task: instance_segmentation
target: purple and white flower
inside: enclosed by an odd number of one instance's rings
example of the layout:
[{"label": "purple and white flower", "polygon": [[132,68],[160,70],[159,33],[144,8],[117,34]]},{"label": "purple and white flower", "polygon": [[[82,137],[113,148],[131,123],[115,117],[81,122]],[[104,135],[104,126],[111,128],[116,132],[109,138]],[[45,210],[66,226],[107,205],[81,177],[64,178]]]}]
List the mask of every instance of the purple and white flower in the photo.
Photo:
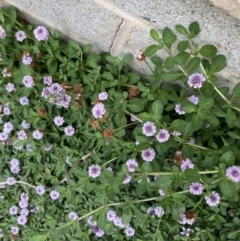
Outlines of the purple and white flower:
[{"label": "purple and white flower", "polygon": [[192,183],[189,187],[190,192],[195,195],[199,195],[202,194],[203,190],[204,189],[202,184],[198,182],[194,183]]},{"label": "purple and white flower", "polygon": [[14,166],[18,166],[20,163],[18,159],[17,158],[13,158],[12,160],[11,158],[10,164]]},{"label": "purple and white flower", "polygon": [[52,200],[55,200],[59,198],[60,194],[58,191],[54,190],[53,189],[50,193],[50,196]]},{"label": "purple and white flower", "polygon": [[19,228],[15,226],[12,226],[11,228],[11,232],[13,235],[17,235],[19,232]]},{"label": "purple and white flower", "polygon": [[6,37],[6,33],[5,29],[1,26],[0,27],[0,39],[4,39]]},{"label": "purple and white flower", "polygon": [[11,215],[16,215],[18,211],[18,207],[14,205],[10,207],[9,212]]},{"label": "purple and white flower", "polygon": [[142,156],[143,160],[148,161],[146,162],[150,162],[154,160],[156,153],[153,148],[149,148],[145,150],[142,150]]},{"label": "purple and white flower", "polygon": [[101,167],[98,165],[91,165],[88,170],[89,175],[90,177],[95,178],[99,176],[100,176],[101,172]]},{"label": "purple and white flower", "polygon": [[206,196],[205,199],[207,204],[212,207],[217,206],[220,202],[220,197],[218,193],[214,191],[213,190],[210,196]]},{"label": "purple and white flower", "polygon": [[54,119],[54,121],[55,125],[60,126],[62,126],[64,122],[64,118],[60,116],[56,116]]},{"label": "purple and white flower", "polygon": [[196,73],[191,75],[190,75],[188,80],[188,84],[191,88],[192,87],[196,89],[197,88],[201,88],[203,83],[204,83],[206,79],[205,78],[202,74],[198,73]]},{"label": "purple and white flower", "polygon": [[30,53],[26,53],[22,56],[22,60],[23,64],[27,65],[31,65],[31,64],[33,60],[32,55],[31,57]]},{"label": "purple and white flower", "polygon": [[158,191],[160,195],[161,196],[165,196],[165,192],[161,189],[158,190]]},{"label": "purple and white flower", "polygon": [[43,41],[48,39],[49,35],[49,31],[43,26],[39,26],[33,31],[35,38],[39,41]]},{"label": "purple and white flower", "polygon": [[161,217],[163,216],[165,212],[164,213],[164,209],[160,206],[158,206],[154,208],[154,212],[156,216],[160,218]]},{"label": "purple and white flower", "polygon": [[38,130],[34,130],[36,131],[33,131],[32,135],[34,139],[38,139],[36,140],[42,139],[43,135],[44,134],[40,131]]},{"label": "purple and white flower", "polygon": [[129,159],[126,163],[126,164],[128,168],[129,173],[130,172],[134,172],[135,170],[138,166],[138,162],[134,159]]},{"label": "purple and white flower", "polygon": [[187,169],[193,169],[194,168],[194,164],[192,163],[190,159],[186,158],[187,159],[183,160],[180,167],[182,171],[185,171]]},{"label": "purple and white flower", "polygon": [[104,231],[98,226],[96,225],[97,226],[92,226],[92,228],[93,234],[94,232],[97,237],[102,237],[104,235]]},{"label": "purple and white flower", "polygon": [[181,235],[189,237],[188,236],[190,235],[191,229],[189,228],[186,229],[185,227],[182,227],[182,232],[180,232]]},{"label": "purple and white flower", "polygon": [[234,164],[234,166],[227,168],[226,173],[227,178],[233,181],[234,182],[240,182],[240,168],[239,166],[235,166]]},{"label": "purple and white flower", "polygon": [[15,178],[13,177],[8,177],[6,181],[8,185],[14,185],[16,182]]},{"label": "purple and white flower", "polygon": [[125,178],[123,182],[123,184],[127,184],[131,181],[132,177],[131,175],[127,174],[126,173]]},{"label": "purple and white flower", "polygon": [[3,113],[6,115],[10,115],[11,113],[10,109],[8,108],[10,107],[4,107],[3,109]]},{"label": "purple and white flower", "polygon": [[23,40],[27,38],[27,36],[25,32],[21,30],[20,30],[16,32],[15,36],[18,42],[22,42]]},{"label": "purple and white flower", "polygon": [[199,100],[197,96],[193,95],[189,97],[188,96],[188,100],[195,105],[198,105]]},{"label": "purple and white flower", "polygon": [[11,169],[11,172],[15,174],[19,173],[20,169],[20,167],[18,166],[11,166],[10,171]]},{"label": "purple and white flower", "polygon": [[180,104],[176,104],[175,109],[176,113],[178,113],[179,115],[183,115],[187,112],[185,112]]},{"label": "purple and white flower", "polygon": [[128,226],[125,228],[125,232],[126,236],[130,237],[134,236],[135,232],[135,231],[132,227]]},{"label": "purple and white flower", "polygon": [[43,83],[49,86],[53,83],[52,78],[51,76],[45,76],[43,79]]},{"label": "purple and white flower", "polygon": [[10,122],[6,122],[4,125],[3,132],[7,134],[8,134],[12,131],[14,127],[12,123]]},{"label": "purple and white flower", "polygon": [[106,215],[108,220],[109,221],[113,221],[117,216],[116,212],[112,210],[109,210]]},{"label": "purple and white flower", "polygon": [[28,201],[22,199],[22,200],[19,201],[19,205],[23,210],[23,208],[27,208],[28,206]]},{"label": "purple and white flower", "polygon": [[18,220],[18,224],[23,225],[25,225],[27,222],[27,217],[23,215],[21,215],[20,217],[19,215],[17,222]]},{"label": "purple and white flower", "polygon": [[45,187],[42,185],[38,185],[36,188],[36,193],[40,195],[43,195],[45,192]]},{"label": "purple and white flower", "polygon": [[30,128],[30,124],[28,123],[24,120],[23,120],[21,124],[24,129],[29,129]]},{"label": "purple and white flower", "polygon": [[72,220],[76,220],[78,217],[77,213],[72,211],[72,212],[69,213],[69,218]]},{"label": "purple and white flower", "polygon": [[7,141],[9,136],[7,135],[9,134],[7,134],[3,132],[4,133],[0,133],[0,141],[5,142],[3,141]]},{"label": "purple and white flower", "polygon": [[12,83],[8,83],[6,86],[6,90],[9,92],[17,91],[16,90],[15,85]]},{"label": "purple and white flower", "polygon": [[122,222],[121,217],[119,217],[117,216],[113,221],[114,225],[121,228],[124,228],[125,226]]},{"label": "purple and white flower", "polygon": [[149,137],[150,136],[154,136],[154,135],[156,132],[156,125],[155,127],[154,123],[147,121],[147,122],[143,124],[142,131],[144,135]]},{"label": "purple and white flower", "polygon": [[107,92],[101,92],[100,94],[99,92],[98,99],[103,101],[108,99],[108,95]]},{"label": "purple and white flower", "polygon": [[74,135],[75,131],[74,127],[70,126],[68,126],[64,128],[64,131],[67,136],[71,136]]},{"label": "purple and white flower", "polygon": [[34,86],[35,84],[33,77],[26,75],[28,76],[24,76],[22,81],[25,86],[25,87],[30,88]]},{"label": "purple and white flower", "polygon": [[104,107],[103,103],[97,103],[92,109],[92,113],[95,118],[101,118],[105,115],[106,111],[105,106]]},{"label": "purple and white flower", "polygon": [[169,132],[165,129],[160,129],[160,130],[156,136],[157,141],[161,143],[165,142],[169,140],[170,136]]},{"label": "purple and white flower", "polygon": [[17,133],[18,137],[19,140],[23,140],[27,139],[28,135],[27,137],[27,133],[23,130],[22,130]]},{"label": "purple and white flower", "polygon": [[23,105],[28,105],[29,103],[29,99],[28,98],[24,96],[23,98],[22,96],[19,100],[20,104]]}]

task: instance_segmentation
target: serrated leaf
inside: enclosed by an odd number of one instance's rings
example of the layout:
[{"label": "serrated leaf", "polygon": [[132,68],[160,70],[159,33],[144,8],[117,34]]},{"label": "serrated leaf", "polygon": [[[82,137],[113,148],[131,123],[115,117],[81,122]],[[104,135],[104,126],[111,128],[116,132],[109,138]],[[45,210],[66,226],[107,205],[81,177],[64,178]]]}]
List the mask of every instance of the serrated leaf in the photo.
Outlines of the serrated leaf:
[{"label": "serrated leaf", "polygon": [[162,33],[162,38],[165,45],[169,48],[171,47],[171,46],[175,41],[177,37],[176,36],[172,31],[172,30],[167,27],[165,28],[164,29]]},{"label": "serrated leaf", "polygon": [[151,29],[150,32],[150,36],[151,36],[153,40],[158,41],[160,40],[158,32],[154,29]]},{"label": "serrated leaf", "polygon": [[91,44],[87,44],[83,46],[83,52],[85,53],[89,53],[92,49],[93,45]]},{"label": "serrated leaf", "polygon": [[188,33],[188,32],[184,26],[180,25],[176,25],[175,28],[177,32],[183,35],[187,35]]},{"label": "serrated leaf", "polygon": [[187,65],[187,71],[190,72],[194,71],[195,70],[199,67],[200,63],[200,59],[199,57],[195,57],[191,59],[190,59]]},{"label": "serrated leaf", "polygon": [[223,55],[217,55],[212,61],[212,63],[210,65],[210,72],[209,72],[210,74],[218,72],[222,70],[226,67],[226,57]]},{"label": "serrated leaf", "polygon": [[156,185],[158,189],[162,189],[165,190],[172,184],[174,177],[173,175],[168,175],[170,176],[159,176],[156,181]]},{"label": "serrated leaf", "polygon": [[185,40],[180,42],[179,42],[177,46],[178,51],[185,51],[189,46],[189,41]]},{"label": "serrated leaf", "polygon": [[204,47],[203,45],[199,51],[200,54],[205,57],[209,58],[214,57],[217,53],[217,48],[215,46],[211,45],[204,45]]},{"label": "serrated leaf", "polygon": [[234,200],[237,194],[236,188],[235,184],[225,178],[220,182],[220,189],[223,194],[226,198],[230,200]]}]

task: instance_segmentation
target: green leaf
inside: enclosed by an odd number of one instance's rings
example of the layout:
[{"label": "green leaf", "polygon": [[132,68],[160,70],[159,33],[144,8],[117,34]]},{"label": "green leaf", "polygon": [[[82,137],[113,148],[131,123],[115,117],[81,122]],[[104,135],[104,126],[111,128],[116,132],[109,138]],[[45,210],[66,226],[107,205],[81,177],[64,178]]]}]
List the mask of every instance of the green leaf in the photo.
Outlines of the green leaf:
[{"label": "green leaf", "polygon": [[194,115],[191,120],[191,124],[193,127],[195,132],[196,131],[198,130],[203,126],[204,122],[204,121],[199,118],[198,115]]},{"label": "green leaf", "polygon": [[232,94],[232,99],[230,100],[233,100],[237,98],[240,98],[240,83],[237,83],[233,89]]},{"label": "green leaf", "polygon": [[185,51],[189,46],[189,41],[185,40],[180,42],[179,42],[177,46],[178,51]]},{"label": "green leaf", "polygon": [[162,66],[162,62],[161,58],[157,56],[155,56],[151,57],[151,59],[152,63],[158,67],[161,67]]},{"label": "green leaf", "polygon": [[141,112],[144,108],[146,103],[147,103],[147,99],[143,98],[135,98],[131,100],[127,106],[129,109],[131,111],[135,113],[137,112]]},{"label": "green leaf", "polygon": [[29,241],[45,241],[47,237],[47,235],[43,235],[37,234],[39,235],[36,235],[32,237],[31,237]]},{"label": "green leaf", "polygon": [[132,54],[129,53],[125,55],[122,60],[122,64],[124,65],[128,65],[132,59],[133,58]]},{"label": "green leaf", "polygon": [[144,53],[146,57],[150,57],[154,55],[158,50],[159,49],[157,45],[151,45],[148,47],[147,48],[144,52]]},{"label": "green leaf", "polygon": [[215,46],[211,45],[204,45],[199,51],[200,54],[205,57],[209,58],[214,57],[217,53],[217,48]]},{"label": "green leaf", "polygon": [[225,163],[227,167],[232,166],[234,164],[235,160],[235,156],[233,152],[231,151],[227,151],[227,152],[223,154],[220,158],[220,162]]},{"label": "green leaf", "polygon": [[206,98],[212,97],[212,96],[214,92],[214,88],[212,84],[206,81],[203,85],[201,89],[201,93],[206,97],[208,97]]},{"label": "green leaf", "polygon": [[74,49],[75,50],[76,50],[80,49],[79,44],[75,41],[71,39],[70,38],[69,43]]},{"label": "green leaf", "polygon": [[210,65],[210,72],[209,72],[210,74],[218,72],[222,70],[226,67],[226,57],[223,55],[217,55],[213,60],[211,64]]},{"label": "green leaf", "polygon": [[235,121],[237,118],[235,112],[233,112],[231,108],[228,108],[226,115],[226,121],[228,125],[230,128],[234,127],[235,123]]},{"label": "green leaf", "polygon": [[91,44],[86,44],[85,46],[84,44],[83,51],[85,53],[89,53],[92,49],[93,45]]},{"label": "green leaf", "polygon": [[175,28],[177,32],[183,35],[187,35],[188,33],[188,32],[184,26],[180,25],[176,25]]},{"label": "green leaf", "polygon": [[158,189],[162,189],[165,190],[172,184],[174,177],[173,175],[168,175],[170,176],[159,176],[156,181],[156,185]]},{"label": "green leaf", "polygon": [[200,63],[200,59],[199,57],[195,57],[191,59],[190,59],[187,65],[187,71],[190,72],[194,71],[199,67]]},{"label": "green leaf", "polygon": [[190,53],[186,52],[181,52],[177,54],[174,58],[175,62],[177,65],[181,65],[187,62],[190,56]]},{"label": "green leaf", "polygon": [[240,137],[237,133],[233,132],[227,132],[227,133],[231,138],[236,139],[240,139]]},{"label": "green leaf", "polygon": [[227,236],[228,239],[234,239],[239,235],[240,231],[240,230],[236,230],[238,231],[233,231],[229,232],[229,234]]},{"label": "green leaf", "polygon": [[123,224],[127,224],[131,221],[132,217],[132,211],[128,212],[124,212],[121,218],[121,220]]},{"label": "green leaf", "polygon": [[205,99],[201,98],[199,102],[199,107],[198,112],[203,111],[207,111],[211,109],[212,108],[214,104],[214,100],[212,99]]},{"label": "green leaf", "polygon": [[196,22],[192,22],[189,26],[189,31],[195,35],[192,36],[196,36],[198,33],[199,35],[200,29],[198,22],[194,21]]},{"label": "green leaf", "polygon": [[171,56],[170,56],[165,59],[165,63],[164,63],[166,68],[170,70],[172,69],[175,63],[174,58]]},{"label": "green leaf", "polygon": [[106,224],[106,209],[105,208],[101,210],[100,210],[98,214],[99,215],[98,218],[98,222],[97,222],[100,227],[100,228],[104,229],[104,228]]},{"label": "green leaf", "polygon": [[183,110],[187,113],[192,113],[196,111],[196,106],[192,105],[185,105],[187,106],[183,106]]},{"label": "green leaf", "polygon": [[220,189],[223,194],[226,198],[230,200],[234,200],[237,194],[236,188],[235,184],[225,178],[220,182]]},{"label": "green leaf", "polygon": [[174,130],[182,132],[185,130],[186,125],[186,121],[178,119],[177,120],[173,120],[173,121],[171,125],[171,129]]},{"label": "green leaf", "polygon": [[200,175],[197,170],[191,169],[187,169],[184,171],[184,175],[188,182],[192,183],[194,182],[198,182],[200,179]]},{"label": "green leaf", "polygon": [[153,40],[158,41],[160,40],[158,32],[154,29],[151,29],[150,32],[150,36],[151,36]]},{"label": "green leaf", "polygon": [[163,107],[164,107],[161,101],[159,100],[157,100],[152,103],[151,113],[153,114],[152,118],[157,121],[159,121],[161,117],[161,115],[163,111]]},{"label": "green leaf", "polygon": [[172,31],[172,30],[167,27],[165,28],[164,29],[162,33],[162,38],[165,45],[169,48],[171,47],[171,46],[175,41],[177,37],[176,36]]},{"label": "green leaf", "polygon": [[179,71],[173,72],[175,71],[170,71],[172,72],[164,73],[162,76],[162,80],[165,81],[173,81],[179,79],[179,77],[183,76],[183,73]]}]

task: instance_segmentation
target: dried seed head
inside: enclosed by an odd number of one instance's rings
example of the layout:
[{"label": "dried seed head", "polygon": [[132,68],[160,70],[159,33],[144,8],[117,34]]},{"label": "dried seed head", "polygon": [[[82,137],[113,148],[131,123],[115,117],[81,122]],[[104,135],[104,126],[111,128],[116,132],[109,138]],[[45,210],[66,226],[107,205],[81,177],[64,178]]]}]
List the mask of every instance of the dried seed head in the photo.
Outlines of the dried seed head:
[{"label": "dried seed head", "polygon": [[44,117],[47,113],[47,111],[45,109],[41,108],[36,112],[38,113],[40,117]]},{"label": "dried seed head", "polygon": [[82,109],[83,107],[82,101],[80,100],[79,99],[77,103],[76,101],[76,106],[78,109]]},{"label": "dried seed head", "polygon": [[36,59],[40,59],[44,56],[43,55],[40,51],[40,53],[38,53],[34,56],[36,56]]},{"label": "dried seed head", "polygon": [[97,130],[99,126],[98,121],[93,119],[94,118],[89,118],[88,121],[88,123],[92,126],[94,130]]},{"label": "dried seed head", "polygon": [[194,219],[194,223],[196,221],[197,217],[196,213],[192,210],[189,210],[185,212],[185,217],[188,219]]},{"label": "dried seed head", "polygon": [[103,117],[99,119],[101,121],[99,122],[105,123],[106,121],[106,116],[104,115]]},{"label": "dried seed head", "polygon": [[73,88],[72,87],[69,82],[64,82],[60,85],[66,90],[69,89]]},{"label": "dried seed head", "polygon": [[75,96],[77,94],[82,94],[83,90],[83,88],[81,84],[75,84],[74,88],[74,92]]},{"label": "dried seed head", "polygon": [[134,56],[137,60],[141,62],[145,60],[146,57],[145,56],[143,50],[137,50],[134,55]]},{"label": "dried seed head", "polygon": [[182,162],[182,161],[186,159],[182,154],[183,153],[180,153],[176,152],[174,158],[174,163],[179,166],[181,166]]},{"label": "dried seed head", "polygon": [[103,131],[103,135],[104,137],[109,139],[113,137],[114,135],[114,131],[111,129],[106,129]]},{"label": "dried seed head", "polygon": [[129,95],[129,99],[131,99],[138,96],[139,94],[139,90],[137,86],[133,86],[130,88]]}]

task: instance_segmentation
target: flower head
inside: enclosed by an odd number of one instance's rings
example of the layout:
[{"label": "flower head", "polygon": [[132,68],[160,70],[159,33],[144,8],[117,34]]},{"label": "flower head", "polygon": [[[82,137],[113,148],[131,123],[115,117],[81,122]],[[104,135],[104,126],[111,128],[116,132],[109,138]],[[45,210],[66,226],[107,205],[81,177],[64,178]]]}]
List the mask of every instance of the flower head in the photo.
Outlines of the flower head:
[{"label": "flower head", "polygon": [[60,116],[56,116],[54,119],[54,121],[55,125],[59,126],[63,125],[64,121],[64,118]]},{"label": "flower head", "polygon": [[193,95],[189,97],[188,96],[188,100],[195,105],[198,105],[199,100],[197,96]]},{"label": "flower head", "polygon": [[156,135],[156,139],[161,143],[165,142],[169,140],[170,136],[169,132],[165,129],[160,129],[159,133]]},{"label": "flower head", "polygon": [[21,124],[24,129],[29,129],[30,128],[30,124],[28,123],[24,120],[23,120]]},{"label": "flower head", "polygon": [[156,152],[153,150],[155,149],[149,148],[145,150],[142,150],[142,156],[143,160],[147,161],[148,162],[154,161],[152,160],[155,158]]},{"label": "flower head", "polygon": [[40,131],[38,130],[34,130],[36,131],[33,131],[32,135],[34,139],[38,139],[36,140],[42,139],[43,135],[44,134]]},{"label": "flower head", "polygon": [[188,80],[188,84],[191,88],[192,87],[196,89],[197,88],[201,88],[203,83],[204,83],[206,79],[205,78],[202,74],[198,73],[196,73],[191,75],[190,75]]},{"label": "flower head", "polygon": [[13,185],[17,182],[16,181],[14,177],[8,177],[7,180],[7,184],[9,185]]},{"label": "flower head", "polygon": [[16,89],[13,83],[8,83],[6,86],[6,90],[9,92],[17,91],[16,90]]},{"label": "flower head", "polygon": [[201,183],[197,182],[196,183],[192,183],[189,188],[191,193],[195,195],[199,195],[202,194],[203,190],[203,185]]},{"label": "flower head", "polygon": [[19,228],[15,226],[12,226],[11,228],[11,232],[13,235],[17,235],[19,232]]},{"label": "flower head", "polygon": [[10,122],[6,122],[4,125],[3,132],[7,134],[8,134],[12,131],[14,127],[12,123]]},{"label": "flower head", "polygon": [[108,96],[107,92],[101,92],[100,94],[99,92],[98,99],[101,100],[103,100],[101,101],[107,100]]},{"label": "flower head", "polygon": [[154,212],[156,216],[160,218],[161,217],[163,216],[165,212],[164,213],[164,209],[160,206],[158,206],[154,208]]},{"label": "flower head", "polygon": [[95,226],[96,225],[92,226],[92,228],[93,234],[94,232],[97,237],[102,237],[104,235],[104,231],[98,226],[97,225]]},{"label": "flower head", "polygon": [[129,172],[134,172],[135,170],[138,166],[138,164],[136,160],[134,159],[129,159],[126,163],[126,164],[128,168]]},{"label": "flower head", "polygon": [[145,60],[145,56],[143,50],[136,50],[135,54],[134,55],[135,58],[139,61],[144,61]]},{"label": "flower head", "polygon": [[228,178],[234,182],[240,182],[240,167],[236,166],[232,166],[232,167],[227,168],[226,173],[227,178]]},{"label": "flower head", "polygon": [[18,207],[14,205],[10,207],[9,212],[11,215],[16,215],[18,211]]},{"label": "flower head", "polygon": [[111,210],[109,210],[106,215],[108,220],[109,221],[113,221],[116,217],[117,215],[115,211]]},{"label": "flower head", "polygon": [[1,26],[0,27],[0,39],[2,39],[6,37],[6,33],[5,29]]},{"label": "flower head", "polygon": [[50,196],[52,200],[55,200],[59,198],[60,194],[58,191],[54,190],[53,189],[50,193]]},{"label": "flower head", "polygon": [[20,104],[23,105],[28,105],[29,103],[29,101],[27,97],[21,97],[19,100]]},{"label": "flower head", "polygon": [[76,220],[78,217],[77,213],[72,211],[72,212],[69,213],[69,218],[72,220]]},{"label": "flower head", "polygon": [[185,112],[180,104],[177,104],[175,107],[176,114],[177,112],[179,115],[183,115],[187,112]]},{"label": "flower head", "polygon": [[88,172],[90,177],[95,178],[99,176],[100,176],[101,172],[101,167],[97,165],[91,165],[89,168]]},{"label": "flower head", "polygon": [[126,184],[130,182],[132,178],[132,176],[128,174],[127,173],[123,182],[123,184]]},{"label": "flower head", "polygon": [[134,236],[135,232],[135,231],[132,227],[128,226],[125,228],[125,232],[126,236],[130,237]]},{"label": "flower head", "polygon": [[31,64],[33,60],[32,55],[31,57],[30,53],[26,52],[28,53],[23,54],[22,59],[23,64],[27,65],[31,65]]},{"label": "flower head", "polygon": [[189,236],[190,235],[191,229],[189,228],[186,229],[185,227],[182,227],[182,232],[179,233],[184,236]]},{"label": "flower head", "polygon": [[20,217],[19,215],[17,222],[18,220],[18,224],[23,225],[25,225],[27,221],[27,217],[23,215],[21,215]]},{"label": "flower head", "polygon": [[194,164],[192,163],[190,159],[186,158],[187,159],[183,160],[180,167],[182,171],[185,171],[187,169],[193,169],[194,168]]},{"label": "flower head", "polygon": [[33,31],[35,38],[39,41],[43,41],[48,39],[49,35],[49,31],[43,26],[39,26]]},{"label": "flower head", "polygon": [[35,85],[33,77],[26,75],[28,76],[24,76],[22,81],[25,86],[25,87],[30,88],[34,86]]},{"label": "flower head", "polygon": [[48,85],[49,87],[52,83],[52,77],[50,76],[45,76],[43,79],[44,84]]},{"label": "flower head", "polygon": [[205,198],[206,202],[209,206],[216,206],[218,205],[220,201],[220,197],[218,193],[214,191],[213,190],[210,196],[206,196]]},{"label": "flower head", "polygon": [[70,126],[68,126],[64,128],[64,131],[67,136],[72,136],[75,132],[75,131],[74,127]]},{"label": "flower head", "polygon": [[26,40],[27,36],[25,32],[21,30],[20,30],[16,32],[15,36],[17,40],[17,41],[22,42],[25,38]]},{"label": "flower head", "polygon": [[147,121],[147,122],[143,124],[142,131],[145,136],[154,136],[154,135],[156,132],[156,125],[155,127],[154,123]]},{"label": "flower head", "polygon": [[38,185],[36,188],[36,193],[40,195],[43,195],[45,192],[45,187],[41,185]]},{"label": "flower head", "polygon": [[105,106],[101,103],[97,103],[92,109],[92,113],[95,118],[101,118],[105,115],[106,111]]}]

